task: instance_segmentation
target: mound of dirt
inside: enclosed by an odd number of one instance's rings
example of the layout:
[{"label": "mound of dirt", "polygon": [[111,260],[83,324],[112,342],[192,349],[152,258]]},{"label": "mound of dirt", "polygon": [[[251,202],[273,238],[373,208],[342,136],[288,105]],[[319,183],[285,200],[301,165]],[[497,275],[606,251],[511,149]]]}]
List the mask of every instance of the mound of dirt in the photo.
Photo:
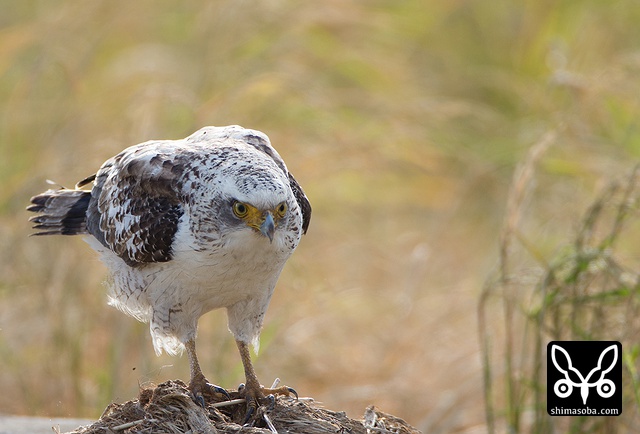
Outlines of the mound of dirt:
[{"label": "mound of dirt", "polygon": [[157,386],[142,389],[137,399],[120,404],[115,403],[108,406],[99,420],[88,426],[78,428],[70,434],[99,434],[166,433],[247,434],[270,433],[306,433],[310,434],[339,433],[365,434],[382,433],[415,434],[420,432],[402,420],[379,411],[373,407],[366,408],[363,421],[348,418],[344,412],[331,411],[320,407],[310,399],[278,398],[272,408],[260,407],[249,424],[242,426],[239,422],[243,419],[245,410],[244,400],[239,399],[237,391],[230,392],[232,400],[209,403],[205,409],[194,402],[184,382],[177,380],[163,383]]}]

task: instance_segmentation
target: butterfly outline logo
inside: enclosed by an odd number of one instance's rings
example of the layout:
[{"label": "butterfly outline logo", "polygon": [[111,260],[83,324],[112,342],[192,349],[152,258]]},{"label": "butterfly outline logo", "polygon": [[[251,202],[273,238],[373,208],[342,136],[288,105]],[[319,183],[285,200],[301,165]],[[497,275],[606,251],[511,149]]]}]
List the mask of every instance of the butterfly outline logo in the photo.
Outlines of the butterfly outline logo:
[{"label": "butterfly outline logo", "polygon": [[[574,387],[579,388],[583,403],[585,406],[589,393],[589,387],[595,387],[599,396],[603,398],[609,398],[615,393],[616,387],[613,381],[605,378],[606,374],[610,372],[615,366],[618,359],[618,349],[616,345],[611,345],[603,350],[598,359],[597,366],[590,371],[585,378],[573,365],[570,356],[566,350],[558,345],[553,344],[551,350],[551,357],[556,369],[563,374],[565,378],[556,381],[553,388],[555,395],[561,398],[565,398],[571,395]],[[613,360],[609,366],[604,370],[602,366],[605,356],[609,351],[613,351]],[[566,359],[568,365],[567,369],[562,368],[558,362],[557,357],[558,353],[562,353]],[[569,371],[573,372],[580,380],[580,382],[574,382],[569,375]],[[595,381],[590,381],[591,377],[599,371],[601,371],[599,378]]]}]

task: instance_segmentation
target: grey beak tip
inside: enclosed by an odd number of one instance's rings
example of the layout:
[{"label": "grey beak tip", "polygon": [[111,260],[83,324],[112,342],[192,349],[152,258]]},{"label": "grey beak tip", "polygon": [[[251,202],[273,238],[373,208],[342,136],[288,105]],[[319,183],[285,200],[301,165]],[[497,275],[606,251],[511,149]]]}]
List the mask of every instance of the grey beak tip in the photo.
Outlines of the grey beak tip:
[{"label": "grey beak tip", "polygon": [[260,227],[260,231],[264,236],[268,237],[270,242],[272,242],[274,237],[275,227],[275,223],[271,214],[269,212],[266,217],[264,222],[262,223]]}]

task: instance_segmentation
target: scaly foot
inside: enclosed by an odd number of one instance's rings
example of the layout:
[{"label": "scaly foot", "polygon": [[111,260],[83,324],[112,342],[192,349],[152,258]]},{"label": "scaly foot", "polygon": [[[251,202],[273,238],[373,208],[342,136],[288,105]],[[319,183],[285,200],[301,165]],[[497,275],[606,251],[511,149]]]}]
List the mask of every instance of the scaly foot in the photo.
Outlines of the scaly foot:
[{"label": "scaly foot", "polygon": [[256,383],[246,385],[241,384],[238,389],[239,394],[244,397],[246,401],[246,411],[243,424],[246,424],[256,412],[256,411],[260,405],[268,405],[271,410],[275,404],[275,395],[288,396],[293,396],[297,399],[299,394],[292,388],[285,386],[274,388],[266,388]]},{"label": "scaly foot", "polygon": [[204,394],[209,397],[214,397],[217,395],[223,395],[227,400],[231,399],[228,392],[224,389],[216,385],[209,383],[203,375],[199,365],[196,353],[195,342],[194,338],[185,342],[185,348],[190,362],[191,378],[189,384],[189,389],[193,396],[194,401],[204,408],[205,406]]},{"label": "scaly foot", "polygon": [[221,394],[226,400],[230,400],[231,398],[229,394],[225,389],[213,384],[209,383],[204,376],[198,376],[190,380],[189,388],[193,396],[194,401],[202,407],[205,408],[205,395],[210,399],[214,397],[218,400],[222,399]]}]

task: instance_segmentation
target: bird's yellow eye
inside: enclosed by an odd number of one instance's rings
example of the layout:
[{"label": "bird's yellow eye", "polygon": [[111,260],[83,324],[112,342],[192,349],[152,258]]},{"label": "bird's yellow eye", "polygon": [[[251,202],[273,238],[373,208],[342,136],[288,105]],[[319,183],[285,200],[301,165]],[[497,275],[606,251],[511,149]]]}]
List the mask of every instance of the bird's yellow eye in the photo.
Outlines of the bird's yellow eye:
[{"label": "bird's yellow eye", "polygon": [[278,217],[283,218],[287,210],[287,205],[284,201],[277,206],[275,210]]},{"label": "bird's yellow eye", "polygon": [[232,209],[234,213],[237,217],[242,218],[246,217],[248,213],[248,209],[247,205],[241,202],[237,201],[233,203],[232,208]]}]

